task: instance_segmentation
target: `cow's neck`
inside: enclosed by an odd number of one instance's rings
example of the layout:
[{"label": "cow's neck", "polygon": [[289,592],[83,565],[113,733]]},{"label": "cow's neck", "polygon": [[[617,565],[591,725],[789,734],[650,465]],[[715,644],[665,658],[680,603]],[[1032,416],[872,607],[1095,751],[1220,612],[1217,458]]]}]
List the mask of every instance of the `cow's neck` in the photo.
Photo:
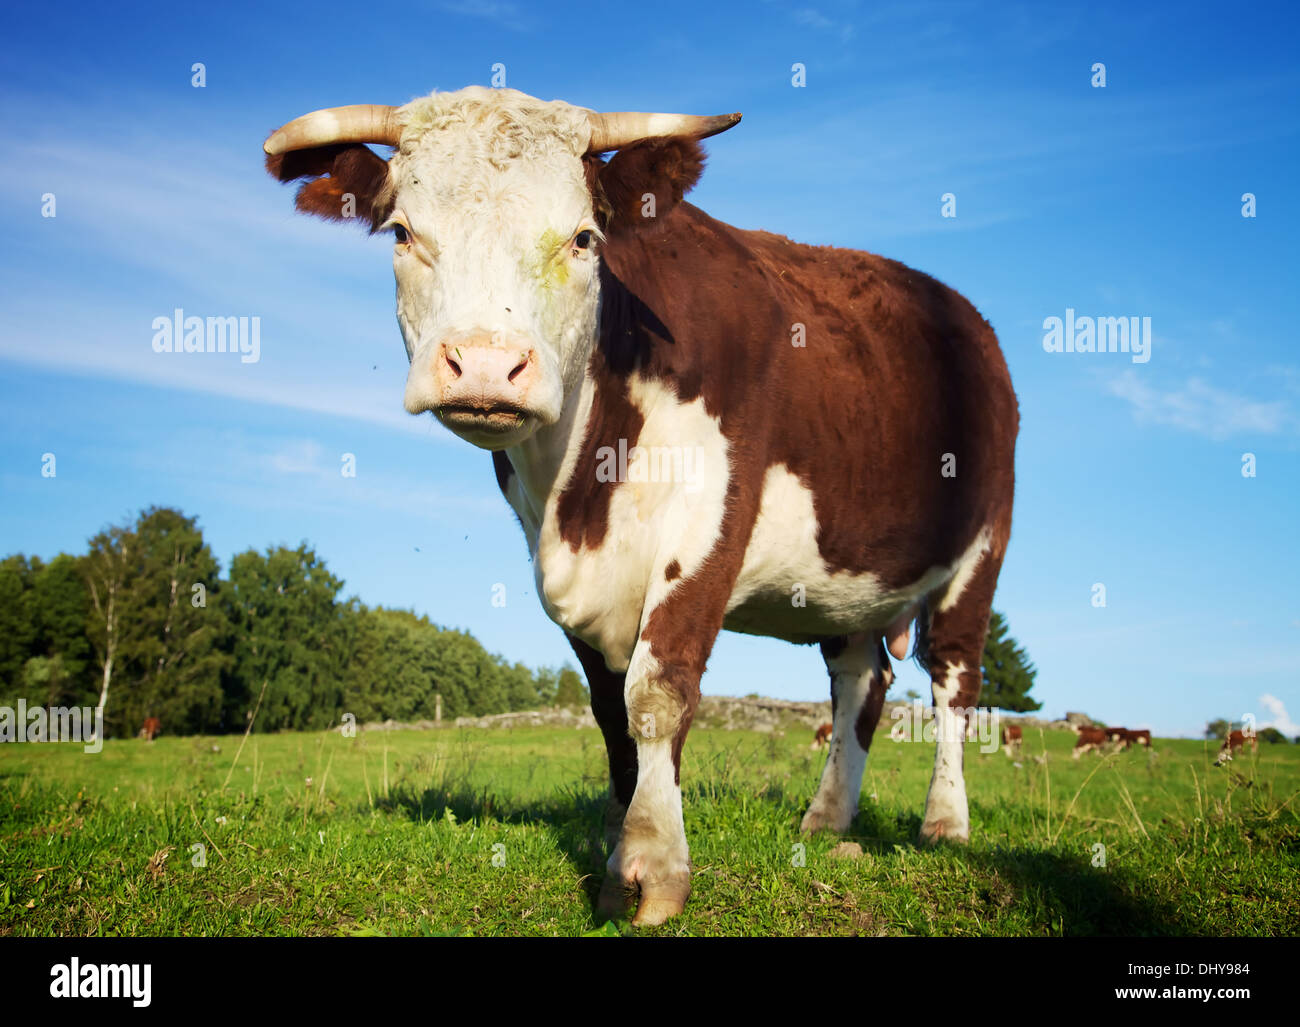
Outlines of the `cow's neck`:
[{"label": "cow's neck", "polygon": [[[599,268],[599,304],[595,333],[584,379],[565,400],[559,421],[540,429],[524,442],[506,451],[536,525],[541,523],[548,502],[567,484],[581,451],[597,396],[604,396],[625,387],[624,380],[647,360],[649,343],[642,320],[667,333],[657,318],[611,268],[608,260],[603,260]],[[635,444],[635,438],[627,438],[628,446]],[[627,245],[639,247],[635,239]]]},{"label": "cow's neck", "polygon": [[535,523],[540,524],[548,500],[568,477],[577,458],[585,433],[594,394],[594,384],[587,375],[564,402],[559,420],[554,424],[542,427],[522,443],[507,450],[506,454],[519,481],[524,497]]}]

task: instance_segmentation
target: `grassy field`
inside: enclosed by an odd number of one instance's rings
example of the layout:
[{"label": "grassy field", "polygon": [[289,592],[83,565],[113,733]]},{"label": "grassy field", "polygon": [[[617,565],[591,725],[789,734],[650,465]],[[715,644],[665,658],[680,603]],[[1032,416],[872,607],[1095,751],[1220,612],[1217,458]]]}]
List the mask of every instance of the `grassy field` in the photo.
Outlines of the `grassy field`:
[{"label": "grassy field", "polygon": [[[563,935],[629,932],[629,926],[598,925],[592,910],[605,860],[600,839],[605,787],[604,747],[594,729],[442,730],[252,736],[236,763],[237,737],[109,741],[97,756],[72,745],[0,745],[0,935]],[[1300,745],[1266,745],[1217,770],[1206,742],[1156,740],[1155,749],[1071,761],[1069,733],[1027,731],[1022,761],[967,749],[973,842],[967,847],[918,848],[916,840],[934,747],[876,736],[859,813],[847,838],[862,847],[858,857],[832,856],[838,837],[800,838],[798,824],[825,760],[802,727],[780,735],[705,729],[691,732],[683,767],[685,817],[694,865],[694,891],[685,914],[649,935],[1293,935],[1300,932]]]}]

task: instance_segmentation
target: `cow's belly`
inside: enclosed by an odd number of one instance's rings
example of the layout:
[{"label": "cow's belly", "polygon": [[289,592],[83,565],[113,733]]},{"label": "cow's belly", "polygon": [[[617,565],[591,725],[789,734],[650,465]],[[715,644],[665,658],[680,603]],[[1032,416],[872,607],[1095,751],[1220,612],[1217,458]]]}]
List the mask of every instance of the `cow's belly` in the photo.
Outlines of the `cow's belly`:
[{"label": "cow's belly", "polygon": [[934,566],[915,581],[899,587],[889,585],[873,572],[830,571],[818,550],[816,519],[812,493],[783,465],[771,466],[765,475],[761,504],[737,582],[729,602],[724,627],[729,630],[805,642],[862,631],[880,631],[923,596],[944,585],[957,571],[957,566]]}]

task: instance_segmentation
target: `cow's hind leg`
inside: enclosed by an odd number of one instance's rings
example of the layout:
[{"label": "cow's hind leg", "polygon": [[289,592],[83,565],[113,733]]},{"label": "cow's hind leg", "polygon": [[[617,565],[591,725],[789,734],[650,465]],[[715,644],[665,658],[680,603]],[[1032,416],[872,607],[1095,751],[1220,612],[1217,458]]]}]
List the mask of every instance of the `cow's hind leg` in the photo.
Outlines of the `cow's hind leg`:
[{"label": "cow's hind leg", "polygon": [[827,758],[817,791],[801,823],[803,832],[823,830],[842,832],[847,829],[857,812],[862,778],[872,738],[881,714],[885,695],[894,677],[882,641],[876,635],[856,634],[823,642],[821,648],[831,680],[833,730]]},{"label": "cow's hind leg", "polygon": [[933,773],[927,796],[920,838],[930,843],[945,840],[964,842],[969,839],[969,816],[963,769],[965,715],[977,705],[982,679],[982,658],[993,596],[1006,541],[977,553],[973,568],[961,568],[948,585],[930,596],[921,653],[931,676],[935,713],[936,754]]},{"label": "cow's hind leg", "polygon": [[628,733],[628,717],[624,697],[625,675],[609,670],[602,654],[569,634],[569,641],[583,667],[589,686],[593,714],[603,735],[607,751],[610,777],[610,796],[605,815],[604,836],[607,849],[613,849],[621,832],[626,812],[635,792],[637,779],[637,746]]}]

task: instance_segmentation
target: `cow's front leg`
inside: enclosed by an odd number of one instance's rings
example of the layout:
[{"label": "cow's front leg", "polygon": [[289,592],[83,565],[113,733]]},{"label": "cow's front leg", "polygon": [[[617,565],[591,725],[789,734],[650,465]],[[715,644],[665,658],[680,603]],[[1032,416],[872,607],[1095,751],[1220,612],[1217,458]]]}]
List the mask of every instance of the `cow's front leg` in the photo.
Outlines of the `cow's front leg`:
[{"label": "cow's front leg", "polygon": [[628,732],[628,716],[625,704],[625,674],[609,670],[602,654],[573,636],[565,634],[582,666],[588,681],[593,714],[602,733],[606,745],[610,778],[610,794],[604,821],[604,837],[607,850],[612,850],[617,843],[626,813],[633,796],[637,780],[637,749]]},{"label": "cow's front leg", "polygon": [[599,912],[606,917],[623,914],[634,900],[637,906],[634,925],[656,925],[681,912],[691,891],[689,852],[684,829],[680,788],[680,760],[683,743],[698,704],[700,672],[680,665],[666,666],[653,656],[644,639],[636,648],[626,676],[625,693],[628,731],[635,745],[637,769],[635,790],[624,818],[621,835],[607,863],[607,875],[600,894]]}]

